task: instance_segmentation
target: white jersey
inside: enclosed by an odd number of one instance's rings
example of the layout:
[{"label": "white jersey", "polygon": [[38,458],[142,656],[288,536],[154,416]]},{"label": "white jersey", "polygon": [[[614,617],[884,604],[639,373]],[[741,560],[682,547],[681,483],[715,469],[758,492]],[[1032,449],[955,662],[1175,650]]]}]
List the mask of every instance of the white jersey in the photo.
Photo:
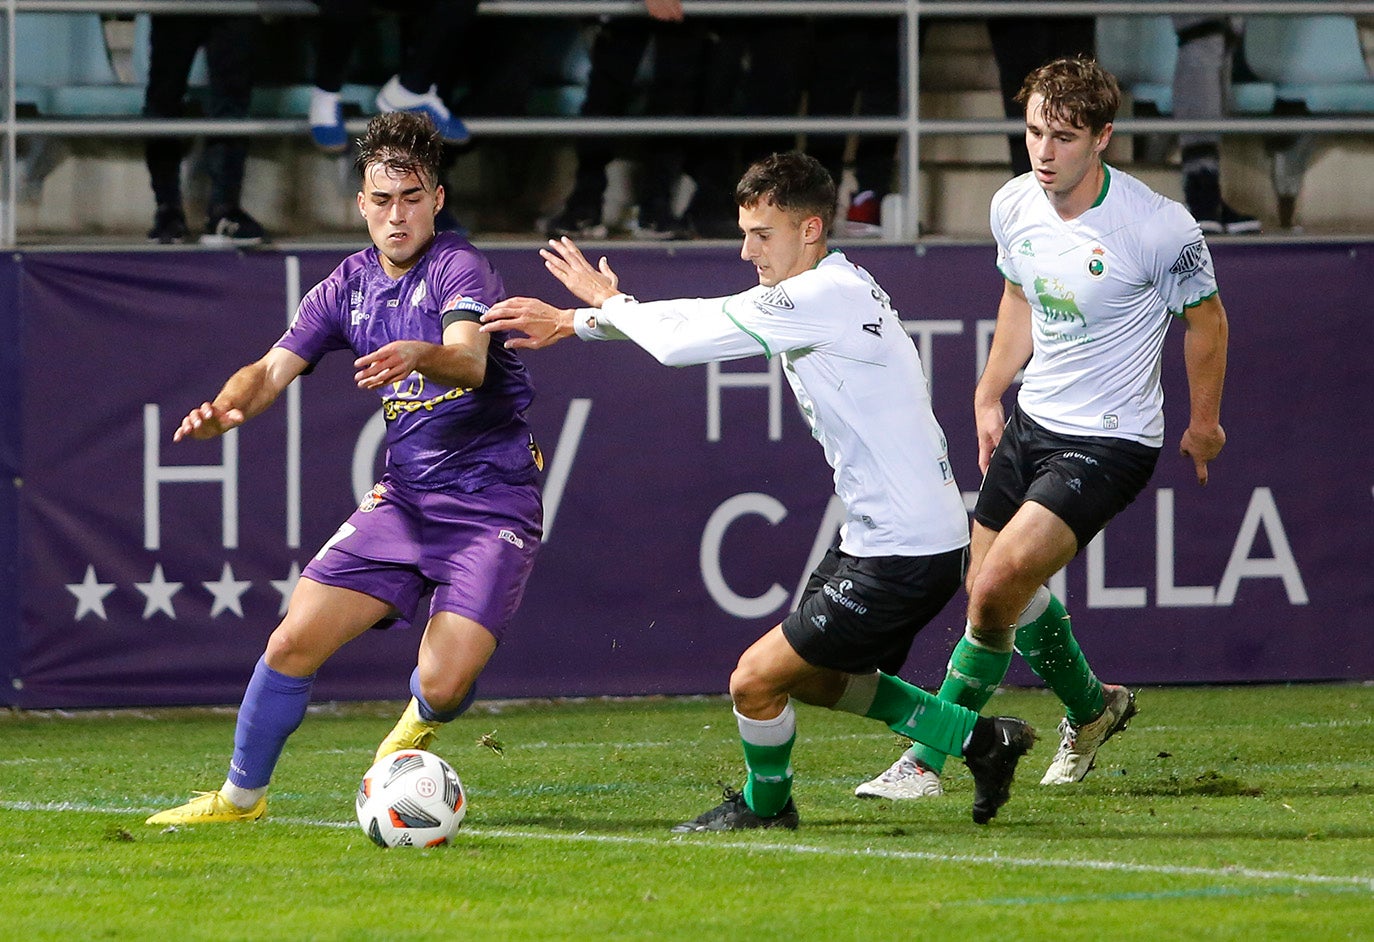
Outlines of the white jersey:
[{"label": "white jersey", "polygon": [[1022,410],[1039,424],[1059,434],[1117,437],[1156,447],[1162,446],[1164,425],[1160,356],[1170,319],[1218,292],[1211,257],[1198,225],[1182,205],[1154,192],[1138,180],[1105,165],[1103,192],[1095,205],[1073,220],[1063,221],[1032,174],[1025,174],[1002,186],[991,202],[991,228],[998,248],[997,265],[1006,279],[1020,286],[1031,306],[1033,350],[1017,399]]},{"label": "white jersey", "polygon": [[681,366],[757,355],[780,356],[791,388],[834,473],[835,490],[847,510],[840,549],[854,556],[925,556],[957,549],[968,544],[967,514],[948,459],[946,439],[933,414],[926,381],[915,347],[886,295],[867,272],[834,251],[813,268],[770,287],[758,286],[730,297],[639,302],[622,294],[596,308],[577,311],[577,335],[588,340],[629,338],[667,365]]}]

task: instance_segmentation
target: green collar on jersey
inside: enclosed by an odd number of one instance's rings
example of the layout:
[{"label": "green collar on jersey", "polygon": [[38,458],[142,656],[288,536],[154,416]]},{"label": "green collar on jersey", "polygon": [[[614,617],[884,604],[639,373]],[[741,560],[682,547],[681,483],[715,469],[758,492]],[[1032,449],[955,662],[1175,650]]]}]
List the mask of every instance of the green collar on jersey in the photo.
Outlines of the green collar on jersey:
[{"label": "green collar on jersey", "polygon": [[1103,176],[1103,181],[1101,189],[1095,201],[1090,208],[1095,208],[1104,202],[1110,187],[1111,173],[1108,165],[1102,162]]}]

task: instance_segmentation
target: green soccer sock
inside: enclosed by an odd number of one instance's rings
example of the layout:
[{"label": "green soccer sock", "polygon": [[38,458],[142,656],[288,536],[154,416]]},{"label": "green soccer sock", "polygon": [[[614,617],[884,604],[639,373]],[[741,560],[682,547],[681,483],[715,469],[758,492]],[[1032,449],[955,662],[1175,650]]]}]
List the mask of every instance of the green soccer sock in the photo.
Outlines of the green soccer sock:
[{"label": "green soccer sock", "polygon": [[877,673],[876,687],[871,704],[862,715],[883,721],[894,731],[945,754],[959,756],[978,716],[976,712],[956,703],[946,701],[890,675]]},{"label": "green soccer sock", "polygon": [[[951,655],[946,676],[937,694],[941,700],[958,704],[978,713],[989,701],[1006,674],[1012,655],[1012,651],[998,652],[985,647],[965,636],[958,641]],[[906,754],[937,774],[942,773],[948,754],[917,742]]]},{"label": "green soccer sock", "polygon": [[1069,723],[1080,726],[1100,716],[1105,706],[1103,686],[1091,669],[1071,630],[1070,618],[1061,602],[1051,595],[1047,610],[1035,621],[1017,628],[1015,636],[1016,648],[1030,667],[1064,703]]},{"label": "green soccer sock", "polygon": [[743,792],[746,803],[760,817],[770,817],[780,812],[787,803],[791,795],[793,778],[790,757],[795,740],[795,714],[790,702],[776,719],[760,721],[746,717],[735,711],[748,773]]}]

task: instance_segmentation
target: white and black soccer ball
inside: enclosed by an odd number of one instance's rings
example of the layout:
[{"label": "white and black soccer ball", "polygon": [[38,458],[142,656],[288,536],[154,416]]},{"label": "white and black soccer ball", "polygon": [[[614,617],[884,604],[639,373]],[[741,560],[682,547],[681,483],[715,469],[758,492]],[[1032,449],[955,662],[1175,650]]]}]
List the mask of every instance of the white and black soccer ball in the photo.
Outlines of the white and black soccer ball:
[{"label": "white and black soccer ball", "polygon": [[395,752],[380,759],[366,772],[360,784],[356,799],[357,818],[363,830],[373,842],[382,847],[411,846],[428,847],[446,844],[459,830],[467,809],[466,795],[458,775],[446,761],[431,752],[411,749]]}]

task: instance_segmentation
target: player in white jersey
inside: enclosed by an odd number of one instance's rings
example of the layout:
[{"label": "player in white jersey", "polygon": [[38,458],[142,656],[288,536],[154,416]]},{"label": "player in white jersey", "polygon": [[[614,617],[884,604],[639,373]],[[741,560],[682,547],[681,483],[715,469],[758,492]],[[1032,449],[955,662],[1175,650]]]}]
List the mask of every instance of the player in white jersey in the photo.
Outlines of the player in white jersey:
[{"label": "player in white jersey", "polygon": [[[1041,785],[1077,783],[1087,774],[1103,741],[1125,727],[1137,709],[1131,691],[1096,679],[1073,636],[1065,609],[1044,584],[1095,536],[1149,481],[1164,439],[1161,351],[1166,330],[1175,317],[1186,321],[1184,353],[1190,396],[1190,422],[1179,443],[1202,484],[1225,439],[1218,417],[1226,362],[1227,324],[1206,242],[1187,210],[1102,161],[1120,98],[1115,79],[1092,60],[1058,59],[1030,74],[1017,98],[1026,106],[1026,140],[1033,171],[1006,184],[992,200],[991,223],[1005,284],[989,361],[974,394],[980,465],[985,475],[973,517],[966,635],[957,643],[940,696],[980,710],[1004,677],[1014,647],[1066,705],[1061,745]],[[944,755],[917,745],[877,778],[855,789],[861,797],[914,798],[940,795]],[[1026,371],[1009,420],[1000,400],[1023,365]]]},{"label": "player in white jersey", "polygon": [[513,330],[526,336],[506,341],[509,347],[543,347],[574,334],[585,340],[629,339],[667,365],[681,366],[760,355],[780,357],[795,395],[834,472],[835,488],[847,511],[840,539],[811,575],[802,604],[743,653],[729,683],[748,772],[743,792],[727,788],[723,803],[672,829],[683,832],[797,826],[790,761],[796,726],[791,699],[873,718],[946,754],[962,754],[975,779],[973,819],[984,824],[1007,799],[1016,763],[1034,742],[1034,731],[1017,718],[988,718],[892,677],[905,659],[915,634],[958,592],[966,558],[968,524],[916,352],[886,294],[867,272],[825,245],[835,203],[834,183],[812,157],[794,153],[772,156],[750,167],[736,189],[743,258],[755,266],[759,285],[731,297],[640,302],[619,291],[618,279],[604,258],[595,269],[570,240],[553,241],[541,252],[550,271],[591,308],[561,310],[532,298],[509,298],[483,315],[484,330]]}]

